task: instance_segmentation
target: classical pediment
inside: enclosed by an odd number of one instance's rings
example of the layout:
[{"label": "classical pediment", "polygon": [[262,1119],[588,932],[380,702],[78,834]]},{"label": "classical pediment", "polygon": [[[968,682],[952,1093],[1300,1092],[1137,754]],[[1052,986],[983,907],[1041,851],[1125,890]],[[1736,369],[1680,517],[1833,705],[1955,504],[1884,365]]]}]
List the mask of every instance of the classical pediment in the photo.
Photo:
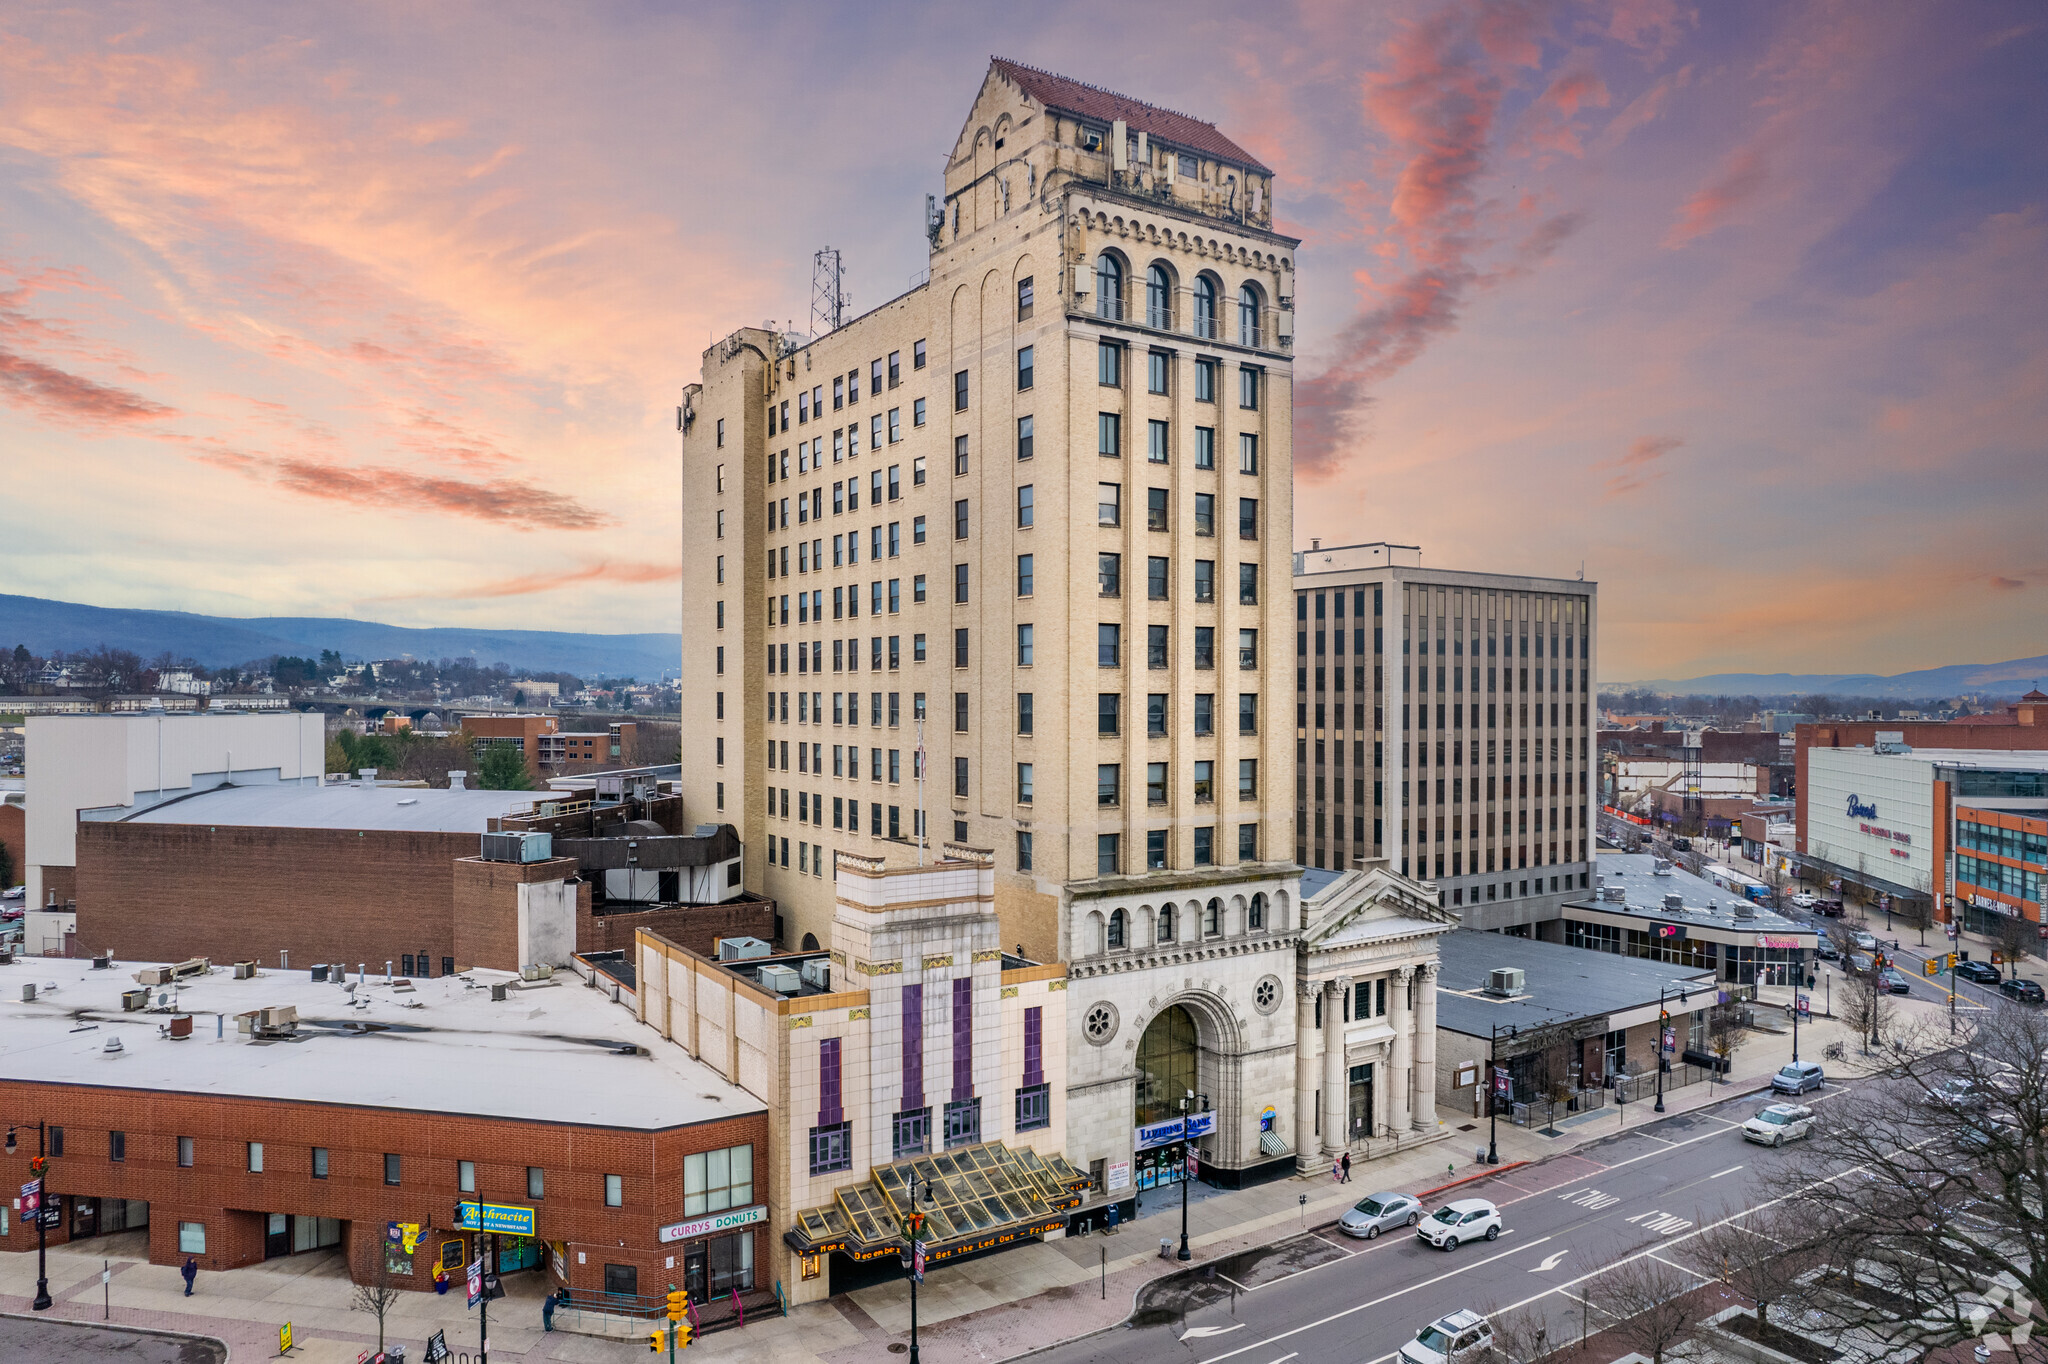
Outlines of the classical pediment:
[{"label": "classical pediment", "polygon": [[1458,921],[1424,885],[1380,866],[1349,870],[1304,902],[1306,922],[1302,940],[1304,948],[1314,951],[1352,942],[1444,931],[1457,927]]}]

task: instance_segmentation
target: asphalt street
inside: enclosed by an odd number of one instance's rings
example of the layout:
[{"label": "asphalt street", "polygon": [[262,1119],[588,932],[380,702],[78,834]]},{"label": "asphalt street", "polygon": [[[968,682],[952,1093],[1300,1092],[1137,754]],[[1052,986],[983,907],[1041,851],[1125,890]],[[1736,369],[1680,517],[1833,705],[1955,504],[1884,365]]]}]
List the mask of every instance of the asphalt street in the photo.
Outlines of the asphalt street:
[{"label": "asphalt street", "polygon": [[[1436,1318],[1463,1307],[1490,1312],[1525,1306],[1549,1318],[1551,1340],[1576,1340],[1585,1326],[1601,1330],[1601,1317],[1582,1298],[1585,1281],[1629,1257],[1652,1253],[1685,1268],[1683,1244],[1703,1229],[1755,1207],[1758,1174],[1790,1155],[1744,1141],[1736,1129],[1769,1098],[1754,1095],[1650,1124],[1575,1152],[1512,1170],[1428,1201],[1432,1208],[1455,1197],[1485,1197],[1502,1207],[1506,1231],[1495,1243],[1480,1241],[1446,1252],[1428,1248],[1407,1231],[1359,1243],[1327,1227],[1148,1286],[1126,1324],[1037,1355],[1046,1364],[1379,1364]],[[1842,1089],[1831,1083],[1826,1095],[1807,1095],[1807,1102],[1824,1104]]]},{"label": "asphalt street", "polygon": [[194,1337],[144,1333],[51,1319],[14,1317],[0,1319],[0,1361],[34,1361],[38,1364],[171,1364],[224,1364],[228,1354],[220,1342]]}]

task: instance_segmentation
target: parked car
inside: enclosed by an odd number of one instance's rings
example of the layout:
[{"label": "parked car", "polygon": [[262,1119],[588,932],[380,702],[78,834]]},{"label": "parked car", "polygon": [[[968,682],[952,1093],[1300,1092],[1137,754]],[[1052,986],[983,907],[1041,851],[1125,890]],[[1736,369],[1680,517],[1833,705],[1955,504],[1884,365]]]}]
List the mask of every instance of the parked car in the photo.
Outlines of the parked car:
[{"label": "parked car", "polygon": [[1741,1129],[1744,1139],[1776,1148],[1787,1141],[1809,1137],[1815,1120],[1813,1110],[1807,1106],[1785,1103],[1775,1103],[1768,1106],[1744,1123]]},{"label": "parked car", "polygon": [[1813,914],[1824,917],[1841,918],[1844,911],[1841,899],[1821,897],[1815,899],[1812,909]]},{"label": "parked car", "polygon": [[1850,936],[1856,948],[1866,952],[1876,952],[1879,947],[1877,939],[1867,931],[1857,931]]},{"label": "parked car", "polygon": [[1999,1099],[2008,1099],[2023,1087],[2022,1078],[2008,1067],[1997,1067],[1989,1082],[1963,1076],[1951,1076],[1937,1082],[1925,1091],[1923,1101],[1931,1107],[1962,1111],[1980,1109]]},{"label": "parked car", "polygon": [[1810,1089],[1817,1090],[1824,1087],[1825,1077],[1823,1067],[1817,1062],[1794,1062],[1783,1067],[1772,1077],[1771,1088],[1774,1092],[1798,1095]]},{"label": "parked car", "polygon": [[1692,844],[1690,839],[1686,837],[1678,837],[1673,840],[1672,847],[1677,851],[1683,851],[1688,852],[1692,850]]},{"label": "parked car", "polygon": [[2048,1002],[2040,985],[2032,980],[2017,978],[2003,980],[1998,987],[2000,994],[2017,1002],[2030,1006],[2039,1007]]},{"label": "parked car", "polygon": [[1838,946],[1828,936],[1821,936],[1816,940],[1815,955],[1818,960],[1837,962],[1841,961],[1842,955]]},{"label": "parked car", "polygon": [[1347,1235],[1372,1240],[1383,1231],[1400,1226],[1415,1226],[1421,1219],[1421,1204],[1413,1196],[1395,1192],[1384,1192],[1371,1195],[1359,1202],[1339,1219],[1338,1228]]},{"label": "parked car", "polygon": [[1980,984],[1996,986],[2002,982],[2002,976],[1998,969],[1986,962],[1971,960],[1958,963],[1955,969],[1955,976]]},{"label": "parked car", "polygon": [[1814,908],[1817,902],[1816,897],[1806,892],[1801,892],[1792,897],[1791,903],[1793,907],[1802,910],[1809,910]]},{"label": "parked car", "polygon": [[1878,977],[1882,987],[1892,994],[1911,994],[1910,980],[1895,968],[1888,966],[1880,970]]},{"label": "parked car", "polygon": [[1428,1244],[1447,1251],[1455,1249],[1461,1243],[1482,1238],[1490,1241],[1498,1238],[1502,1227],[1501,1214],[1495,1205],[1481,1198],[1453,1201],[1422,1221],[1418,1228],[1418,1238]]},{"label": "parked car", "polygon": [[1414,1340],[1404,1343],[1398,1353],[1401,1364],[1454,1364],[1458,1361],[1482,1356],[1492,1343],[1493,1333],[1487,1319],[1470,1310],[1460,1310],[1444,1317],[1419,1331]]}]

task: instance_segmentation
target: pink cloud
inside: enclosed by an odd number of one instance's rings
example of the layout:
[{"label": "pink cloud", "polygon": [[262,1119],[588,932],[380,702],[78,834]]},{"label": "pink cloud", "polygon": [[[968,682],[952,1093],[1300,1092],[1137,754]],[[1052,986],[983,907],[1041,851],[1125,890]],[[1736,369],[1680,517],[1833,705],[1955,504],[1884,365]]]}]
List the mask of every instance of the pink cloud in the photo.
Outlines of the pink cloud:
[{"label": "pink cloud", "polygon": [[1992,587],[2002,590],[2017,590],[2025,588],[2027,584],[2024,580],[1994,574],[1989,580]]},{"label": "pink cloud", "polygon": [[1716,179],[1695,193],[1681,208],[1663,243],[1668,249],[1678,249],[1723,225],[1733,213],[1750,203],[1765,186],[1768,176],[1761,151],[1755,145],[1739,150],[1725,165]]},{"label": "pink cloud", "polygon": [[526,484],[511,482],[476,483],[421,475],[386,467],[341,467],[290,456],[263,457],[216,449],[193,457],[198,462],[273,484],[304,496],[397,512],[422,509],[505,524],[515,530],[592,530],[614,524],[614,519],[586,507],[570,497]]},{"label": "pink cloud", "polygon": [[1672,436],[1642,436],[1632,442],[1627,452],[1617,460],[1598,467],[1611,468],[1617,471],[1608,480],[1605,496],[1610,499],[1639,491],[1662,474],[1662,469],[1657,467],[1662,458],[1685,444],[1683,438]]},{"label": "pink cloud", "polygon": [[477,583],[445,592],[413,594],[371,599],[377,601],[457,599],[498,599],[539,594],[587,583],[603,583],[639,585],[679,581],[682,567],[679,562],[643,562],[600,560],[577,568],[523,575]]}]

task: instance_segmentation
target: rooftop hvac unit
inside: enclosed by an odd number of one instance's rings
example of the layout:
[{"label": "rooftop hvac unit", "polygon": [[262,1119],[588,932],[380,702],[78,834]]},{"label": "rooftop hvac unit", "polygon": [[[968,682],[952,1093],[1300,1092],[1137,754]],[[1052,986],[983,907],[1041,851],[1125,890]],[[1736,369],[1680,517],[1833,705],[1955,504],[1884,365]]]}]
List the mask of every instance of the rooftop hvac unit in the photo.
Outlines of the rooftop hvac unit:
[{"label": "rooftop hvac unit", "polygon": [[298,1018],[295,1006],[271,1006],[261,1010],[261,1025],[267,1029],[287,1029],[296,1027]]},{"label": "rooftop hvac unit", "polygon": [[1683,913],[1685,908],[1682,895],[1673,893],[1664,895],[1662,902],[1663,909],[1668,912],[1677,913]]},{"label": "rooftop hvac unit", "polygon": [[182,962],[171,968],[172,979],[177,980],[208,973],[211,969],[210,959],[195,958]]},{"label": "rooftop hvac unit", "polygon": [[252,961],[239,961],[234,963],[233,978],[239,980],[253,978],[256,974],[256,963]]},{"label": "rooftop hvac unit", "polygon": [[1733,916],[1738,919],[1751,919],[1755,917],[1755,909],[1753,904],[1747,900],[1736,900],[1730,902],[1730,907],[1733,912]]},{"label": "rooftop hvac unit", "polygon": [[756,977],[762,986],[783,995],[793,995],[799,992],[802,984],[798,971],[787,966],[766,965],[756,969]]},{"label": "rooftop hvac unit", "polygon": [[723,962],[749,959],[770,955],[771,945],[766,941],[750,936],[736,936],[720,939],[718,943],[718,959]]},{"label": "rooftop hvac unit", "polygon": [[804,985],[822,992],[830,990],[830,976],[831,964],[829,959],[820,957],[806,960],[800,965],[800,974]]},{"label": "rooftop hvac unit", "polygon": [[516,863],[535,863],[548,860],[552,857],[552,835],[545,832],[521,832],[517,833],[486,833],[481,836],[481,859],[486,861]]},{"label": "rooftop hvac unit", "polygon": [[98,955],[92,958],[92,969],[99,970],[110,969],[112,964],[112,957],[111,953]]},{"label": "rooftop hvac unit", "polygon": [[1668,876],[1673,874],[1673,863],[1668,859],[1658,857],[1653,860],[1653,874],[1659,876]]},{"label": "rooftop hvac unit", "polygon": [[1487,992],[1500,997],[1511,997],[1523,993],[1525,989],[1525,972],[1520,968],[1494,968],[1490,974]]},{"label": "rooftop hvac unit", "polygon": [[548,964],[528,964],[522,966],[520,970],[521,980],[530,982],[552,979],[553,966]]},{"label": "rooftop hvac unit", "polygon": [[313,983],[325,983],[328,978],[328,967],[324,965],[317,965],[311,968],[310,978]]},{"label": "rooftop hvac unit", "polygon": [[37,986],[32,983],[27,983],[22,986],[22,1002],[31,1003],[35,1001],[37,994]]},{"label": "rooftop hvac unit", "polygon": [[121,1004],[124,1012],[144,1011],[148,1006],[150,992],[146,989],[140,988],[122,991]]},{"label": "rooftop hvac unit", "polygon": [[167,966],[142,968],[133,975],[138,984],[145,986],[159,986],[169,984],[173,981],[173,968]]},{"label": "rooftop hvac unit", "polygon": [[1610,884],[1602,887],[1600,897],[1602,901],[1613,903],[1626,903],[1626,887],[1620,884]]}]

